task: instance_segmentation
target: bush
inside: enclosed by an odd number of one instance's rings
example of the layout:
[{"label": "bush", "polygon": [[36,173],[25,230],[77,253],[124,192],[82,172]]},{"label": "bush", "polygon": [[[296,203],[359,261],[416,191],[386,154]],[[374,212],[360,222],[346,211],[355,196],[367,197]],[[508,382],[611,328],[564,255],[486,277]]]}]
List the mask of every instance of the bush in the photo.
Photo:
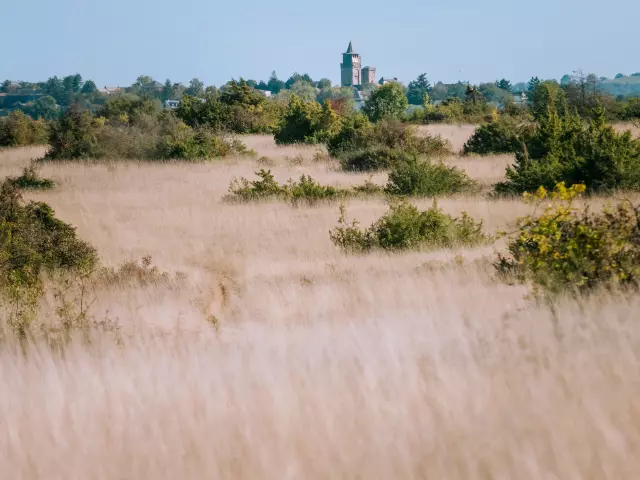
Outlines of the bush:
[{"label": "bush", "polygon": [[503,154],[514,153],[522,148],[521,144],[519,126],[517,122],[506,117],[500,117],[499,120],[478,127],[472,136],[465,144],[463,148],[464,155],[473,154],[487,155],[492,154]]},{"label": "bush", "polygon": [[413,158],[413,155],[404,151],[383,146],[373,146],[375,147],[366,148],[347,153],[342,155],[339,160],[343,170],[360,172],[365,171],[374,171],[388,169],[394,165],[408,159]]},{"label": "bush", "polygon": [[344,169],[360,171],[384,169],[389,168],[394,164],[413,155],[443,156],[451,153],[450,143],[439,136],[418,135],[416,128],[396,120],[388,119],[380,121],[373,125],[359,114],[343,119],[340,131],[328,143],[327,147],[330,154],[339,159]]},{"label": "bush", "polygon": [[241,142],[224,138],[205,127],[192,128],[175,117],[172,113],[164,112],[156,116],[139,116],[135,125],[118,120],[109,123],[103,118],[94,119],[87,113],[71,107],[53,127],[50,140],[51,148],[45,158],[54,160],[83,159],[100,159],[105,158],[128,159],[167,160],[175,159],[188,160],[196,160],[223,157],[234,154],[253,154]]},{"label": "bush", "polygon": [[100,122],[95,121],[87,111],[81,111],[77,106],[71,105],[58,121],[53,123],[49,136],[49,143],[51,147],[45,157],[47,159],[76,159],[99,158],[98,149],[99,144],[98,137]]},{"label": "bush", "polygon": [[216,132],[229,132],[241,134],[260,133],[274,133],[284,113],[286,106],[283,102],[273,99],[267,99],[261,94],[256,92],[243,81],[238,82],[232,81],[221,94],[207,94],[202,98],[184,95],[176,112],[177,116],[188,125],[194,128],[199,127],[206,127]]},{"label": "bush", "polygon": [[329,233],[333,243],[344,251],[354,253],[365,253],[375,249],[380,249],[393,251],[439,247],[446,248],[462,245],[474,245],[484,242],[487,238],[482,232],[482,222],[476,222],[464,212],[459,218],[454,218],[442,212],[435,201],[432,207],[425,211],[420,211],[414,206],[404,201],[391,203],[389,212],[363,231],[355,220],[350,225],[346,220],[345,208],[341,205],[340,212],[339,225]]},{"label": "bush", "polygon": [[478,184],[463,171],[453,166],[448,166],[442,163],[433,163],[428,160],[421,160],[414,156],[394,164],[390,172],[388,182],[385,188],[386,193],[393,195],[426,196],[444,195],[467,192],[474,192],[478,190]]},{"label": "bush", "polygon": [[[562,292],[585,292],[602,285],[638,286],[640,275],[640,207],[634,207],[629,203],[621,203],[615,208],[607,208],[601,213],[593,213],[587,208],[577,208],[572,205],[572,200],[586,189],[585,185],[575,185],[568,189],[560,182],[551,194],[552,202],[539,216],[532,215],[519,219],[517,232],[509,243],[507,256],[500,256],[496,266],[500,274],[512,276],[521,281],[530,281],[538,293],[556,294]],[[533,195],[526,196],[531,202],[542,203],[548,195],[547,189],[541,188]]]},{"label": "bush", "polygon": [[35,165],[33,164],[28,167],[25,167],[21,176],[17,177],[8,177],[7,181],[12,183],[22,190],[44,190],[54,188],[56,184],[53,180],[40,177],[39,173]]},{"label": "bush", "polygon": [[571,184],[585,184],[588,191],[610,191],[618,189],[640,190],[640,141],[633,138],[630,132],[618,133],[606,121],[603,109],[599,108],[586,127],[579,116],[570,114],[559,116],[553,105],[549,104],[546,115],[539,118],[537,127],[524,136],[524,148],[516,153],[516,164],[506,170],[507,181],[496,185],[495,189],[498,194],[516,194],[536,191],[540,185],[549,190],[560,182]]},{"label": "bush", "polygon": [[233,179],[229,187],[230,196],[226,198],[232,200],[253,201],[263,199],[283,199],[295,203],[303,201],[314,203],[319,200],[335,198],[341,195],[344,195],[344,191],[328,186],[323,186],[316,182],[309,176],[303,174],[297,182],[291,179],[285,184],[280,184],[275,180],[273,175],[270,170],[262,169],[255,173],[261,180],[250,181],[245,178]]},{"label": "bush", "polygon": [[102,107],[97,111],[97,117],[102,117],[110,121],[121,121],[124,123],[135,124],[145,117],[154,116],[159,112],[161,107],[155,99],[141,97],[131,94],[122,94],[118,95],[110,96]]},{"label": "bush", "polygon": [[329,141],[333,135],[337,134],[340,124],[338,118],[328,102],[322,106],[318,103],[314,101],[306,102],[296,95],[292,94],[288,107],[281,122],[275,133],[274,137],[277,144],[293,144],[298,143],[315,144]]},{"label": "bush", "polygon": [[77,238],[74,228],[56,218],[53,210],[47,204],[39,202],[24,203],[19,189],[14,181],[4,181],[0,187],[0,255],[2,259],[0,263],[0,289],[10,307],[8,311],[8,326],[17,333],[19,337],[24,338],[30,322],[34,318],[38,300],[42,292],[42,273],[71,272],[92,271],[99,261],[95,249],[85,242]]},{"label": "bush", "polygon": [[33,120],[29,117],[19,110],[14,110],[6,117],[0,119],[0,147],[17,147],[33,145],[47,144],[47,136],[48,124],[43,120]]},{"label": "bush", "polygon": [[255,173],[259,180],[251,181],[243,177],[239,179],[234,178],[229,187],[229,195],[226,200],[254,201],[264,199],[281,199],[296,204],[301,202],[314,203],[320,200],[326,200],[361,195],[375,195],[383,193],[382,187],[376,185],[369,181],[349,189],[343,189],[321,185],[308,175],[302,175],[297,182],[290,178],[286,184],[278,184],[270,170],[263,169]]},{"label": "bush", "polygon": [[395,82],[390,82],[374,90],[365,104],[362,111],[368,116],[370,120],[376,122],[384,118],[400,118],[404,117],[409,104],[401,84]]},{"label": "bush", "polygon": [[346,116],[340,117],[340,123],[338,131],[327,142],[327,149],[330,155],[336,158],[340,157],[346,153],[363,149],[373,142],[370,140],[373,135],[373,125],[366,116],[360,113],[354,113]]}]

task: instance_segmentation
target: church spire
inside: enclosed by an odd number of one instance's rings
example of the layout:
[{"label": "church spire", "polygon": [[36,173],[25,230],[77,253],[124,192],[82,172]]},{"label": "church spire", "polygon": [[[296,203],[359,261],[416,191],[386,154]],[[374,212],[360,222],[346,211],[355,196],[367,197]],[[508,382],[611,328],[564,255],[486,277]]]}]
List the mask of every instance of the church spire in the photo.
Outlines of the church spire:
[{"label": "church spire", "polygon": [[352,43],[350,40],[349,45],[347,51],[344,53],[349,54],[353,54],[354,52],[353,45],[352,47]]}]

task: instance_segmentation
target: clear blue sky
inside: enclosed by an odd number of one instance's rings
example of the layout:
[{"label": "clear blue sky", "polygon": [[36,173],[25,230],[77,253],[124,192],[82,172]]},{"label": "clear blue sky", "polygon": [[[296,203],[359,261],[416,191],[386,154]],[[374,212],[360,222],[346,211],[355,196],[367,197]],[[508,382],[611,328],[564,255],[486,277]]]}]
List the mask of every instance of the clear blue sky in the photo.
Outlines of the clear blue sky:
[{"label": "clear blue sky", "polygon": [[378,67],[378,76],[397,77],[406,82],[427,71],[430,81],[468,80],[475,83],[505,77],[515,82],[537,75],[543,78],[558,78],[577,69],[606,76],[640,71],[640,1],[542,0],[515,3],[511,0],[413,0],[395,1],[223,0],[0,0],[1,31],[0,79],[36,81],[77,72],[101,85],[129,85],[142,73],[157,79],[185,82],[197,76],[207,84],[222,84],[234,76],[266,80],[274,69],[283,80],[295,71],[309,74],[315,79],[326,77],[338,82],[340,57],[351,39],[366,64]]}]

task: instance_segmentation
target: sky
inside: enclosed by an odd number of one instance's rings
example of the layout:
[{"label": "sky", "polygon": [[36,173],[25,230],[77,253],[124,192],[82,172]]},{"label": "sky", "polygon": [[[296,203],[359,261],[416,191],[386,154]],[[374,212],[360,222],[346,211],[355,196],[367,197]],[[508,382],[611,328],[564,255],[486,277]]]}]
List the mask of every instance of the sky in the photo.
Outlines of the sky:
[{"label": "sky", "polygon": [[131,85],[139,75],[150,75],[156,80],[188,83],[195,76],[209,85],[220,85],[233,78],[267,80],[273,70],[285,81],[293,72],[308,73],[313,79],[327,78],[339,83],[341,55],[350,41],[363,57],[363,64],[377,67],[378,77],[397,78],[406,83],[425,71],[432,82],[461,80],[476,83],[506,78],[515,83],[534,77],[557,79],[577,69],[607,77],[640,71],[640,38],[636,21],[640,16],[640,1],[542,0],[515,3],[511,0],[405,0],[401,1],[287,0],[179,0],[0,0],[0,14],[2,18],[0,66],[0,79],[39,81],[52,77],[77,73],[102,85]]}]

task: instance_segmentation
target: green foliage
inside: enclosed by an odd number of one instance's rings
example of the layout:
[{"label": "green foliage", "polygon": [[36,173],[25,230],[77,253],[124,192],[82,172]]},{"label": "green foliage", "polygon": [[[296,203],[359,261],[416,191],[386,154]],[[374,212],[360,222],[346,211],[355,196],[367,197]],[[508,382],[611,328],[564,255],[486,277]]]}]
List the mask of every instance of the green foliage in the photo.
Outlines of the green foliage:
[{"label": "green foliage", "polygon": [[21,176],[17,177],[8,177],[6,181],[12,183],[22,190],[44,190],[54,188],[56,185],[54,181],[49,179],[40,177],[39,172],[34,163],[29,166],[24,168]]},{"label": "green foliage", "polygon": [[388,169],[399,162],[413,158],[412,154],[396,148],[390,148],[386,146],[371,146],[373,147],[364,148],[347,153],[340,156],[340,162],[343,170],[359,172],[366,171],[375,171]]},{"label": "green foliage", "polygon": [[183,96],[176,112],[177,116],[188,125],[192,127],[205,127],[217,132],[229,132],[241,134],[260,133],[273,133],[285,109],[275,100],[266,100],[264,96],[249,86],[245,81],[241,80],[240,82],[232,81],[224,87],[222,93],[207,93],[200,97],[188,95]]},{"label": "green foliage", "polygon": [[368,116],[371,121],[376,122],[386,117],[395,118],[403,118],[408,107],[408,101],[401,85],[396,82],[390,82],[374,90],[365,104],[362,111]]},{"label": "green foliage", "polygon": [[18,147],[23,146],[45,144],[47,140],[47,133],[48,127],[47,123],[42,120],[33,120],[29,117],[19,110],[11,111],[8,116],[0,119],[0,147]]},{"label": "green foliage", "polygon": [[240,141],[226,139],[206,127],[191,128],[167,111],[155,116],[141,116],[135,124],[130,124],[126,117],[107,123],[104,118],[93,119],[88,113],[70,107],[59,121],[53,125],[50,140],[51,148],[44,159],[54,160],[85,159],[100,159],[104,158],[127,159],[168,160],[172,159],[197,160],[223,157],[234,154],[251,154]]},{"label": "green foliage", "polygon": [[[634,207],[628,202],[619,204],[616,208],[606,208],[602,213],[593,213],[587,208],[573,207],[572,200],[586,189],[585,185],[574,185],[568,189],[560,182],[551,195],[552,202],[538,215],[530,215],[519,220],[517,230],[508,244],[508,256],[500,256],[496,265],[500,273],[524,281],[530,281],[538,293],[585,292],[602,285],[638,286],[640,275],[640,207]],[[535,194],[527,196],[530,201],[540,204],[548,197],[548,191],[541,187]]]},{"label": "green foliage", "polygon": [[46,120],[54,120],[58,118],[61,112],[60,107],[56,103],[55,99],[50,96],[46,95],[37,99],[34,103],[33,109],[30,113],[34,118]]},{"label": "green foliage", "polygon": [[496,82],[496,86],[502,90],[503,90],[510,93],[512,92],[512,85],[510,81],[505,79],[501,79],[501,80]]},{"label": "green foliage", "polygon": [[255,173],[260,180],[250,181],[245,178],[234,178],[229,187],[229,200],[254,201],[264,199],[279,199],[288,201],[295,204],[302,202],[312,203],[322,200],[337,198],[339,196],[344,196],[347,192],[328,186],[323,186],[318,183],[309,176],[303,174],[297,182],[291,179],[285,184],[280,184],[275,180],[273,175],[270,170],[261,169],[260,171]]},{"label": "green foliage", "polygon": [[482,222],[476,222],[464,213],[458,218],[454,218],[442,212],[435,201],[430,209],[421,212],[414,206],[404,201],[397,201],[390,204],[389,212],[364,230],[360,228],[357,221],[347,223],[345,209],[341,206],[338,226],[329,233],[333,244],[347,252],[354,253],[365,253],[375,249],[379,249],[392,251],[429,248],[449,248],[462,245],[474,245],[484,242],[487,238],[482,232]]},{"label": "green foliage", "polygon": [[425,100],[428,96],[431,86],[427,78],[426,72],[418,76],[416,80],[410,82],[408,86],[407,97],[409,104],[414,105],[424,105]]},{"label": "green foliage", "polygon": [[421,160],[414,156],[403,160],[394,164],[389,174],[388,182],[385,188],[386,193],[393,195],[410,196],[426,196],[447,195],[459,193],[470,193],[478,190],[478,184],[463,171],[453,166],[448,166],[442,163],[433,163],[428,160]]},{"label": "green foliage", "polygon": [[54,212],[47,204],[39,202],[24,203],[19,189],[15,181],[7,180],[0,187],[0,289],[10,307],[8,313],[8,325],[21,338],[25,338],[30,323],[34,317],[38,299],[42,291],[42,283],[41,274],[45,272],[54,273],[59,271],[74,272],[92,271],[98,263],[96,251],[88,244],[77,238],[74,228],[55,217]]},{"label": "green foliage", "polygon": [[541,82],[535,78],[531,80],[527,96],[531,113],[536,121],[546,118],[549,107],[561,114],[565,113],[566,109],[566,94],[559,84],[553,81],[547,81]]},{"label": "green foliage", "polygon": [[332,109],[329,103],[322,105],[314,101],[305,102],[301,98],[294,94],[292,95],[287,109],[274,136],[277,144],[291,144],[300,143],[315,144],[329,141],[338,131],[340,124],[338,117]]},{"label": "green foliage", "polygon": [[49,159],[75,159],[96,158],[98,150],[98,134],[99,126],[87,111],[82,111],[75,106],[71,106],[58,121],[54,122],[50,130],[49,137],[49,143],[51,147],[44,158]]},{"label": "green foliage", "polygon": [[130,94],[124,94],[122,95],[116,95],[109,97],[103,106],[97,112],[97,117],[103,117],[109,121],[123,121],[123,123],[136,124],[145,116],[153,116],[157,114],[159,110],[159,106],[157,102],[150,98],[146,97],[140,97]]},{"label": "green foliage", "polygon": [[501,116],[497,120],[478,127],[472,136],[464,145],[463,150],[463,154],[480,154],[480,155],[513,153],[521,149],[521,127],[517,121],[509,117]]},{"label": "green foliage", "polygon": [[496,193],[511,194],[534,191],[541,186],[551,190],[558,183],[579,184],[584,183],[589,191],[609,191],[617,189],[629,189],[636,190],[640,188],[640,141],[633,138],[630,132],[619,133],[607,123],[602,108],[594,113],[594,117],[586,126],[578,115],[567,114],[559,116],[552,101],[547,107],[547,114],[539,118],[538,125],[523,137],[524,148],[516,152],[516,164],[506,170],[507,181],[496,185]]},{"label": "green foliage", "polygon": [[329,154],[335,157],[339,157],[345,153],[367,147],[373,134],[373,126],[366,116],[358,112],[340,117],[340,124],[339,129],[335,135],[328,139],[327,143],[327,147]]},{"label": "green foliage", "polygon": [[344,170],[359,171],[376,170],[388,168],[395,163],[412,155],[443,156],[451,153],[450,143],[439,136],[419,135],[415,127],[403,123],[397,120],[388,118],[372,124],[360,113],[341,118],[341,127],[337,134],[330,139],[327,145],[329,153],[340,160]]}]

